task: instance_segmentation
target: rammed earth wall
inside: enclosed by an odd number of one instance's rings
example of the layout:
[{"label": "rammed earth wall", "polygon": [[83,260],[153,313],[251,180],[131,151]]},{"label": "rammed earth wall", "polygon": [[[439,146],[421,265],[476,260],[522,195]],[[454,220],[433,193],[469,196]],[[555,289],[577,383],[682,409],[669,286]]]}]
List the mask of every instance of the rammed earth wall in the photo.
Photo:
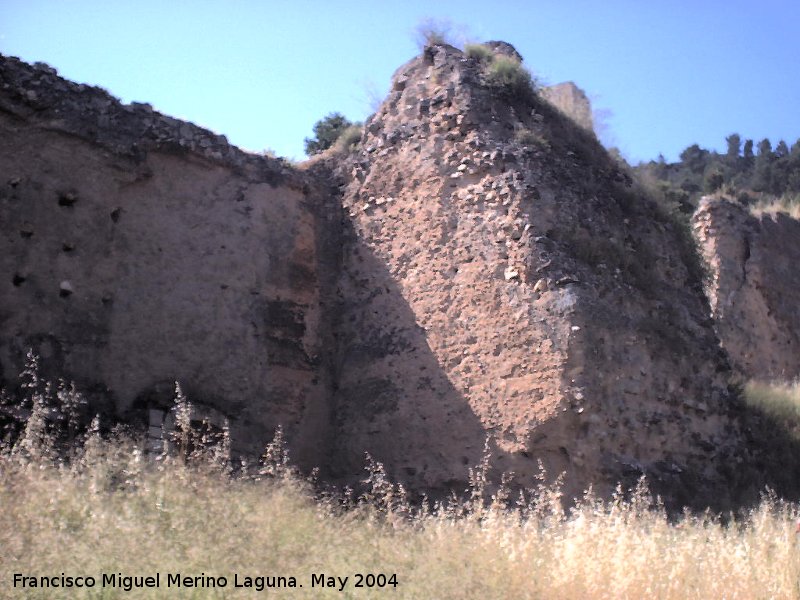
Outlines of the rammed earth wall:
[{"label": "rammed earth wall", "polygon": [[64,81],[51,70],[3,57],[0,61],[0,319],[0,373],[6,385],[15,383],[28,347],[42,354],[45,370],[75,379],[93,396],[96,407],[118,417],[145,418],[146,408],[169,407],[175,380],[181,381],[191,401],[211,407],[231,419],[235,448],[258,453],[280,423],[293,438],[316,440],[298,447],[294,458],[310,468],[326,459],[329,421],[326,313],[333,269],[325,257],[339,224],[339,211],[323,188],[278,160],[246,154],[227,144],[224,137],[159,114],[146,105],[123,105],[101,90]]},{"label": "rammed earth wall", "polygon": [[232,423],[233,449],[255,456],[282,424],[294,461],[335,481],[353,483],[361,479],[365,451],[386,465],[389,475],[415,491],[438,494],[461,490],[489,435],[493,472],[514,471],[519,484],[536,484],[540,461],[552,477],[564,471],[568,495],[589,487],[608,494],[619,480],[632,485],[642,474],[674,505],[724,505],[728,492],[748,485],[742,464],[749,460],[729,383],[730,369],[711,322],[700,279],[679,227],[631,188],[629,179],[591,135],[538,96],[487,84],[484,64],[447,45],[430,47],[396,72],[389,96],[368,123],[354,152],[319,158],[300,171],[279,160],[246,154],[211,132],[159,114],[146,105],[123,105],[101,90],[66,82],[47,67],[32,67],[12,58],[0,57],[0,379],[14,386],[28,347],[37,350],[49,372],[74,378],[91,396],[94,408],[114,417],[146,423],[150,410],[169,408],[174,380],[181,381],[190,399]]},{"label": "rammed earth wall", "polygon": [[782,213],[752,216],[745,207],[723,199],[708,198],[703,200],[693,219],[693,228],[709,270],[707,288],[713,316],[719,336],[736,369],[745,377],[763,380],[790,380],[800,377],[800,251],[800,222]]}]

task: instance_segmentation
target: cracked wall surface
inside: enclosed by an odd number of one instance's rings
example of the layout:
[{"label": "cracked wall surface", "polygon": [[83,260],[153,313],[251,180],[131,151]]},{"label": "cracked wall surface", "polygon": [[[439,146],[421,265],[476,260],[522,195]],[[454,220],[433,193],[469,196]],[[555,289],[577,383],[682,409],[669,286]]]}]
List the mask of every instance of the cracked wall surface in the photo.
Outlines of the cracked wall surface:
[{"label": "cracked wall surface", "polygon": [[744,207],[726,200],[709,198],[703,200],[693,218],[693,229],[709,269],[707,289],[715,325],[722,343],[737,370],[747,378],[789,380],[800,377],[800,269],[800,222],[783,213],[754,216]]}]

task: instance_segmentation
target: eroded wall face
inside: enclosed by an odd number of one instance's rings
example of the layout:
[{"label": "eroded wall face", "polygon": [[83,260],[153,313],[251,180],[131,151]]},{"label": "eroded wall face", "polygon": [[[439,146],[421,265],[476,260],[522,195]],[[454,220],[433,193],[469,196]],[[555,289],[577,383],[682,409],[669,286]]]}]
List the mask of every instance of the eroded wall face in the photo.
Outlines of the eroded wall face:
[{"label": "eroded wall face", "polygon": [[480,455],[485,437],[490,436],[494,472],[513,471],[519,484],[536,485],[541,460],[551,477],[566,471],[567,494],[580,493],[590,484],[604,493],[624,477],[632,483],[644,472],[658,490],[688,494],[678,501],[707,501],[696,490],[721,489],[720,458],[736,443],[738,433],[727,404],[726,367],[709,323],[700,283],[693,279],[681,252],[677,228],[624,185],[624,179],[596,141],[542,101],[512,104],[482,87],[478,65],[453,48],[435,46],[397,71],[389,97],[368,123],[343,198],[351,226],[343,259],[337,414],[341,417],[337,442],[344,469],[356,470],[364,448],[385,463],[390,473],[414,488],[428,490],[462,484]]},{"label": "eroded wall face", "polygon": [[74,379],[94,397],[95,405],[119,416],[133,416],[148,406],[169,404],[174,380],[182,382],[191,401],[211,406],[231,418],[234,449],[257,453],[280,423],[297,443],[295,459],[311,467],[323,463],[327,435],[326,378],[320,371],[322,345],[318,245],[318,212],[298,188],[260,182],[229,166],[187,153],[152,150],[131,158],[75,136],[0,111],[0,324],[0,374],[5,385],[14,385],[28,347],[41,354],[46,371]]},{"label": "eroded wall face", "polygon": [[708,200],[703,202],[694,216],[694,232],[709,268],[708,293],[716,328],[722,344],[738,371],[748,378],[790,380],[800,376],[800,269],[800,222],[784,214],[753,216],[745,208],[724,200]]},{"label": "eroded wall face", "polygon": [[590,101],[583,90],[578,87],[572,82],[566,82],[542,88],[541,92],[543,97],[572,119],[580,126],[589,131],[594,132],[594,122],[592,109]]},{"label": "eroded wall face", "polygon": [[[580,494],[590,483],[601,493],[643,474],[680,504],[707,502],[726,482],[720,467],[734,452],[740,433],[725,390],[728,375],[699,285],[682,253],[677,228],[625,186],[626,178],[592,137],[545,102],[488,89],[479,62],[448,46],[436,46],[398,70],[388,99],[368,123],[356,151],[311,162],[302,173],[279,161],[245,154],[212,133],[158,114],[145,105],[122,106],[103,92],[63,81],[49,70],[0,59],[0,77],[12,83],[0,95],[0,324],[0,377],[13,383],[29,346],[41,353],[51,374],[75,378],[97,406],[124,419],[170,403],[174,379],[183,382],[190,399],[232,419],[234,449],[254,455],[282,424],[294,462],[349,485],[363,479],[364,452],[385,463],[390,476],[425,494],[461,491],[489,435],[494,473],[515,471],[520,485],[536,485],[541,461],[552,478],[565,471],[567,495]],[[329,189],[335,171],[341,189]]]}]

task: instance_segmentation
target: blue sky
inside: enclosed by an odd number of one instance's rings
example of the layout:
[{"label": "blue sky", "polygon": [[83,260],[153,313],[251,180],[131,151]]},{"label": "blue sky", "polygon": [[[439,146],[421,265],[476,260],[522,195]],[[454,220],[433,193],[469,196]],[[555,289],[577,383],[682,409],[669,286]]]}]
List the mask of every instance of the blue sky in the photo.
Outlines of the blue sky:
[{"label": "blue sky", "polygon": [[800,2],[790,0],[730,1],[673,0],[539,1],[407,0],[403,2],[230,0],[91,1],[81,0],[0,0],[0,52],[30,61],[47,61],[66,78],[103,87],[124,101],[150,102],[156,109],[227,135],[230,141],[248,150],[271,149],[283,156],[303,158],[303,138],[310,135],[313,123],[329,112],[340,111],[354,120],[365,118],[386,92],[393,71],[417,53],[413,30],[424,18],[447,19],[456,25],[456,37],[473,41],[502,39],[515,45],[534,74],[550,84],[571,79],[586,90],[604,116],[603,141],[619,147],[631,162],[655,158],[660,151],[671,161],[690,143],[724,150],[724,137],[735,131],[747,138],[785,139],[791,146],[800,136]]}]

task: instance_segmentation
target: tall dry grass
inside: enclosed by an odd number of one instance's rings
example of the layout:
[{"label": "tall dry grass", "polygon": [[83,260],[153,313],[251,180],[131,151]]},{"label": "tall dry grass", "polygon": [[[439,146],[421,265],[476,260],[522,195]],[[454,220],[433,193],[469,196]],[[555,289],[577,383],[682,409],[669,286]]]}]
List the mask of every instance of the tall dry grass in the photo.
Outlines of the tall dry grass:
[{"label": "tall dry grass", "polygon": [[759,201],[751,207],[750,212],[755,216],[759,217],[763,215],[774,215],[778,213],[782,213],[787,215],[794,219],[800,220],[800,195],[796,194],[784,194],[783,196],[777,197],[769,197]]},{"label": "tall dry grass", "polygon": [[[0,597],[17,598],[254,598],[263,597],[318,598],[600,599],[711,599],[800,598],[800,554],[795,529],[799,509],[770,496],[740,521],[725,524],[711,516],[687,516],[672,523],[643,487],[606,501],[595,500],[589,492],[572,511],[565,512],[558,486],[543,486],[509,499],[507,486],[488,494],[488,461],[472,469],[470,492],[463,498],[431,505],[410,505],[402,488],[390,482],[380,463],[368,458],[363,495],[358,499],[321,495],[291,468],[280,435],[269,447],[260,467],[233,473],[224,440],[208,451],[197,451],[180,427],[161,457],[145,457],[142,444],[123,436],[103,439],[96,424],[80,435],[68,457],[56,452],[55,428],[37,419],[35,410],[15,442],[5,444],[0,461]],[[121,574],[143,576],[158,572],[227,577],[226,588],[136,589],[13,589],[13,573],[37,576]],[[265,589],[232,588],[234,577],[293,576],[302,588]],[[397,587],[356,588],[354,578],[356,574],[396,574]],[[344,589],[311,587],[312,574],[349,578]]]},{"label": "tall dry grass", "polygon": [[[795,532],[797,509],[769,497],[744,522],[726,526],[709,517],[686,517],[675,525],[650,505],[645,494],[605,503],[586,498],[571,514],[563,513],[552,489],[516,510],[498,506],[441,506],[429,513],[398,504],[342,506],[333,501],[315,498],[306,484],[294,477],[260,479],[231,477],[215,468],[169,462],[151,465],[131,446],[110,444],[101,449],[92,465],[71,467],[36,464],[5,456],[0,464],[0,563],[2,598],[248,598],[262,595],[253,589],[232,588],[233,576],[292,576],[305,587],[280,589],[281,597],[424,598],[659,598],[800,598],[800,554]],[[12,574],[73,575],[177,573],[228,577],[226,589],[134,590],[131,595],[120,589],[16,590],[11,586]],[[396,574],[397,586],[381,589],[353,588],[355,573]],[[345,590],[309,588],[314,573],[350,578]]]},{"label": "tall dry grass", "polygon": [[744,388],[744,397],[747,404],[765,414],[779,427],[795,438],[800,440],[800,381],[790,382],[766,382],[753,380],[747,383]]}]

